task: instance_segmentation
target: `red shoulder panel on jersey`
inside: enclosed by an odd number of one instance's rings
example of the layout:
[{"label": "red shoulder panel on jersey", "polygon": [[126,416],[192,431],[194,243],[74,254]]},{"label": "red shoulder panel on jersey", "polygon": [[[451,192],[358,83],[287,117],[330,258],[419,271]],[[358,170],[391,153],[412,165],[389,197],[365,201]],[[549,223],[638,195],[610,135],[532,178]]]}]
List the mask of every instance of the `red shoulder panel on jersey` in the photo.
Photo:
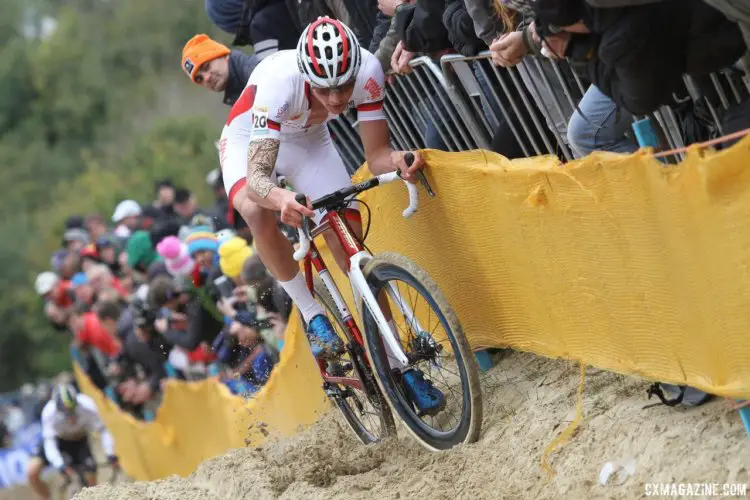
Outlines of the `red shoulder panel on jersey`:
[{"label": "red shoulder panel on jersey", "polygon": [[271,120],[267,120],[267,124],[268,128],[273,130],[280,131],[280,123]]},{"label": "red shoulder panel on jersey", "polygon": [[357,106],[357,110],[360,111],[375,111],[381,109],[383,106],[383,102],[382,100],[370,103],[364,103]]},{"label": "red shoulder panel on jersey", "polygon": [[257,85],[250,85],[244,89],[241,95],[231,109],[227,120],[226,125],[229,126],[235,118],[251,109],[254,103],[257,89]]}]

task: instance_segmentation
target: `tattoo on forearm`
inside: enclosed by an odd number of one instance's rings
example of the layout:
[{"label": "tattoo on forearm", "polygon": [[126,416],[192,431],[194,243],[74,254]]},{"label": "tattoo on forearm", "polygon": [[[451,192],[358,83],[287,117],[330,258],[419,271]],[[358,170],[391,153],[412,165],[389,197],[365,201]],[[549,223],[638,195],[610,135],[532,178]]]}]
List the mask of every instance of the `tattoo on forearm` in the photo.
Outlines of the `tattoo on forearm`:
[{"label": "tattoo on forearm", "polygon": [[280,145],[280,140],[276,139],[255,139],[250,144],[248,154],[247,179],[247,186],[261,197],[266,198],[275,185],[271,179],[271,175],[274,169]]}]

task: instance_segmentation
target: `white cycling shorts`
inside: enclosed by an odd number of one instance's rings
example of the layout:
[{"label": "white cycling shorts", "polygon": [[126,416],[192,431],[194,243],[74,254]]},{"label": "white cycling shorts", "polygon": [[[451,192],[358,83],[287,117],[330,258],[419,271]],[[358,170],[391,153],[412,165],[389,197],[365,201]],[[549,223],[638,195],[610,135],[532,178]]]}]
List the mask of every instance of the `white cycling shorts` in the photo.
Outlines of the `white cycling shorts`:
[{"label": "white cycling shorts", "polygon": [[[295,192],[304,194],[312,201],[352,184],[350,177],[325,125],[321,124],[310,127],[298,133],[282,136],[280,148],[272,178],[275,182],[277,176],[285,176]],[[233,209],[235,196],[245,196],[247,151],[241,152],[237,151],[231,156],[244,158],[246,161],[229,161],[222,172],[224,185],[229,198],[229,210]],[[325,214],[325,210],[317,210],[313,220],[317,225]],[[350,207],[356,209],[356,202]]]}]

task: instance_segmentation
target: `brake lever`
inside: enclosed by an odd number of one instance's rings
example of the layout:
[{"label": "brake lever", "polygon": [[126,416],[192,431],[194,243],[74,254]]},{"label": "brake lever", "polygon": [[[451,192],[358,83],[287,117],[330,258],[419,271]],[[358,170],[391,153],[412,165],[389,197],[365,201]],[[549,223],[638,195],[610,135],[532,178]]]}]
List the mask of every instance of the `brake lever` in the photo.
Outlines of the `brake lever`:
[{"label": "brake lever", "polygon": [[[294,252],[293,257],[297,262],[303,260],[309,251],[310,247],[310,243],[312,239],[310,235],[309,225],[309,221],[308,217],[303,216],[301,228],[298,228],[299,248]],[[305,195],[300,193],[295,196],[295,201],[302,205],[307,205],[307,199]]]},{"label": "brake lever", "polygon": [[[422,169],[417,172],[418,179],[422,185],[425,189],[429,197],[434,198],[435,194],[430,185]],[[404,160],[407,167],[409,167],[413,164],[415,160],[415,155],[411,152],[407,152],[404,156]]]},{"label": "brake lever", "polygon": [[[302,222],[302,230],[307,238],[311,240],[311,235],[309,227],[309,218],[303,215]],[[303,193],[298,193],[295,197],[295,201],[303,206],[307,206],[307,198]]]}]

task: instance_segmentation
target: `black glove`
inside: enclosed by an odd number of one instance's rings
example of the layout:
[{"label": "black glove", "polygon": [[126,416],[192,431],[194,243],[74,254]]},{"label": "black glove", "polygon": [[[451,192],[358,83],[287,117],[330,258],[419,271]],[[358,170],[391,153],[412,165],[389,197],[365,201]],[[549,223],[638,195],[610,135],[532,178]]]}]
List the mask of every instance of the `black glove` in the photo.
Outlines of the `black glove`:
[{"label": "black glove", "polygon": [[108,463],[114,467],[119,467],[119,459],[118,457],[113,455],[114,456],[109,456],[107,457]]}]

